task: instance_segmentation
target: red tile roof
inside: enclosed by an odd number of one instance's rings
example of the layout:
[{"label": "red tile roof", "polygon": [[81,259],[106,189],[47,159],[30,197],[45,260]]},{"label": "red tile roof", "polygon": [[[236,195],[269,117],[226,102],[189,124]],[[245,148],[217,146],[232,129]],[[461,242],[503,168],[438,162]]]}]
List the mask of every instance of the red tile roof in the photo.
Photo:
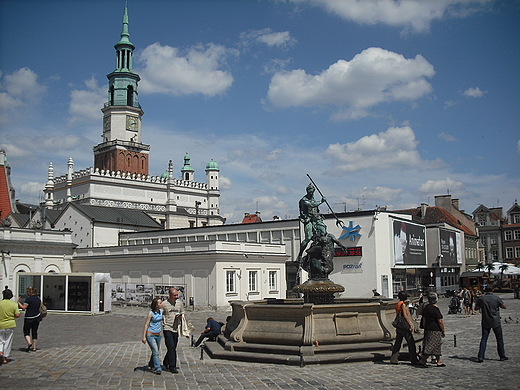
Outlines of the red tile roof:
[{"label": "red tile roof", "polygon": [[9,189],[8,182],[7,168],[4,166],[0,166],[0,220],[4,219],[13,211],[12,209]]},{"label": "red tile roof", "polygon": [[475,236],[474,232],[463,224],[455,217],[446,210],[440,207],[428,207],[426,210],[426,215],[424,216],[421,215],[421,207],[417,207],[419,208],[403,210],[395,211],[397,213],[402,213],[412,215],[412,220],[421,222],[425,224],[430,224],[439,223],[443,222],[448,224],[463,231],[467,235],[471,235]]}]

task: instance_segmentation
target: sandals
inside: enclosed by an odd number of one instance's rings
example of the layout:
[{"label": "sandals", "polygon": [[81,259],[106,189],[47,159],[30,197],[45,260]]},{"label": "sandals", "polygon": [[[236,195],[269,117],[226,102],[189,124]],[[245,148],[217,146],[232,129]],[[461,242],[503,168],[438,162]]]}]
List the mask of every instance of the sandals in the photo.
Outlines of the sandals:
[{"label": "sandals", "polygon": [[29,352],[32,348],[32,344],[31,344],[29,345],[28,345],[27,349],[26,347],[26,352]]}]

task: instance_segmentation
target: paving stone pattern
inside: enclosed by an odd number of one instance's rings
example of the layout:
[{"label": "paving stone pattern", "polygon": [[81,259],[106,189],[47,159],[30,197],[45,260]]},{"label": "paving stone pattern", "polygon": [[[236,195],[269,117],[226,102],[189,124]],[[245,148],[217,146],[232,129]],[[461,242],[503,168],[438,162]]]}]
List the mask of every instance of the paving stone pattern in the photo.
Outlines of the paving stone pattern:
[{"label": "paving stone pattern", "polygon": [[[180,339],[179,346],[180,373],[176,374],[165,372],[161,375],[155,375],[144,368],[150,356],[149,347],[140,341],[148,308],[130,307],[114,308],[113,313],[94,316],[75,314],[49,313],[40,326],[38,351],[25,353],[25,342],[22,335],[23,315],[18,321],[9,364],[0,366],[0,389],[200,389],[382,389],[498,389],[503,390],[520,388],[520,299],[514,299],[513,294],[500,294],[508,308],[501,312],[508,361],[498,361],[494,334],[490,334],[485,362],[475,362],[480,338],[480,314],[466,317],[462,314],[447,314],[449,299],[441,298],[439,304],[445,318],[447,333],[443,346],[443,360],[447,367],[416,368],[405,362],[399,365],[390,365],[388,361],[378,362],[356,362],[326,365],[293,366],[214,360],[205,355],[201,361],[201,349],[190,347],[190,339]],[[196,327],[195,336],[202,332],[208,315],[222,322],[230,312],[196,311],[187,313],[187,317]],[[161,355],[167,349],[161,344]]]}]

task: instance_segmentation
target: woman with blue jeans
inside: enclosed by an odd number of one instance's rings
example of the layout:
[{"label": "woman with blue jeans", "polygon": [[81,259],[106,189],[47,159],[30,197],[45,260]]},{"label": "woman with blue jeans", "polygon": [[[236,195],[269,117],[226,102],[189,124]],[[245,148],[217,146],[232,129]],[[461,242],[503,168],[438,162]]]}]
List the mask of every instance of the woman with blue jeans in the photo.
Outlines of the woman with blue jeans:
[{"label": "woman with blue jeans", "polygon": [[161,338],[161,331],[163,311],[162,310],[162,300],[158,298],[154,298],[151,304],[151,309],[147,316],[144,328],[142,343],[148,343],[152,352],[152,356],[150,360],[153,364],[152,372],[160,376],[162,372],[159,355],[159,350]]}]

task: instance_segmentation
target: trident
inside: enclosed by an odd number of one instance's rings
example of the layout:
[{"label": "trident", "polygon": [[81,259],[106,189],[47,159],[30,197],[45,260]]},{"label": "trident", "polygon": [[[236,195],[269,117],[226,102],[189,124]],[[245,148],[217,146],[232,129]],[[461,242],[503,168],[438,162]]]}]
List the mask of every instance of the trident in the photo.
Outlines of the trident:
[{"label": "trident", "polygon": [[344,223],[343,221],[339,220],[339,219],[333,210],[321,191],[310,176],[309,174],[306,174],[322,198],[325,199],[325,202],[328,207],[330,211],[336,219],[336,226],[340,226],[343,227]]}]

